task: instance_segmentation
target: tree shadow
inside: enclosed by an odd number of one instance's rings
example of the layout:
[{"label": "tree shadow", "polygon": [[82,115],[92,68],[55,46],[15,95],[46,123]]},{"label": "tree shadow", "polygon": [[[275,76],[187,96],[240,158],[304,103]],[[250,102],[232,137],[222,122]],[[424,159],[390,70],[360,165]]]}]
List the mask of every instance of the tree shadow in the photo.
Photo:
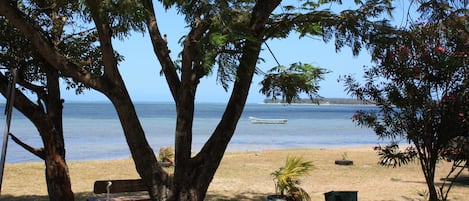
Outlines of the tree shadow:
[{"label": "tree shadow", "polygon": [[[15,196],[7,194],[5,195],[2,194],[0,197],[0,200],[11,201],[48,201],[50,200],[48,196],[46,195],[29,195]],[[85,201],[89,198],[96,197],[102,197],[102,196],[89,192],[81,192],[79,193],[75,193],[75,201]]]},{"label": "tree shadow", "polygon": [[1,200],[10,201],[49,201],[49,197],[47,196],[43,196],[29,195],[19,196],[5,195],[1,195],[0,198]]},{"label": "tree shadow", "polygon": [[211,201],[265,201],[267,195],[265,194],[249,192],[245,193],[241,193],[233,196],[229,196],[221,194],[207,194],[206,199],[204,200]]},{"label": "tree shadow", "polygon": [[[241,193],[237,195],[233,196],[229,196],[221,194],[207,194],[206,199],[204,200],[211,201],[266,201],[266,194],[254,193],[248,192],[250,193]],[[1,200],[10,201],[49,201],[49,197],[45,195],[44,196],[32,195],[15,196],[9,195],[1,195],[0,198]],[[86,201],[88,198],[105,197],[101,195],[88,192],[80,192],[75,194],[75,201]]]},{"label": "tree shadow", "polygon": [[453,182],[454,185],[465,186],[469,186],[469,175],[459,175],[458,177],[454,178],[455,177],[451,178],[441,178],[441,181],[446,181]]}]

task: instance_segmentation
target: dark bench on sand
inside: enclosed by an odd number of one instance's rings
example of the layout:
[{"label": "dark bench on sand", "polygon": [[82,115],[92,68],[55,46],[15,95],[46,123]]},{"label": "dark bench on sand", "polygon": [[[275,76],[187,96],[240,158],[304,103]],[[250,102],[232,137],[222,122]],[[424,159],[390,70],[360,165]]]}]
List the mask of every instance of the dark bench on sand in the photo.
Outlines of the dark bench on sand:
[{"label": "dark bench on sand", "polygon": [[148,195],[134,196],[116,196],[117,193],[126,193],[137,192],[148,191],[146,187],[143,183],[141,179],[132,179],[130,180],[107,180],[95,181],[94,186],[93,192],[96,194],[106,194],[106,197],[102,198],[88,198],[87,201],[149,201],[150,199]]}]

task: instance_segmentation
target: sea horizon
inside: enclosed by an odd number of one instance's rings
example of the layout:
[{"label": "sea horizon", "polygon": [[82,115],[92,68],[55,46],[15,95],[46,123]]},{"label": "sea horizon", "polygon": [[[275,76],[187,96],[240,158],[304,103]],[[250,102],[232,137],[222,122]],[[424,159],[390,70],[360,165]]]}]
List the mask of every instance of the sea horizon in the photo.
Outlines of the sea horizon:
[{"label": "sea horizon", "polygon": [[[352,105],[330,104],[326,105],[306,104],[248,103],[245,108],[239,121],[234,135],[226,151],[233,152],[256,151],[282,149],[327,148],[367,146],[377,145],[380,141],[371,129],[356,126],[351,118],[357,110],[369,110],[375,108],[368,105]],[[112,104],[105,102],[95,103],[85,102],[65,102],[63,115],[66,158],[69,161],[107,160],[125,158],[129,158],[130,154],[119,120]],[[174,146],[175,108],[167,106],[175,104],[170,102],[138,102],[135,106],[148,141],[156,154],[160,147],[167,146]],[[197,103],[194,120],[192,151],[198,152],[210,135],[221,117],[226,103]],[[42,142],[36,129],[24,116],[15,111],[12,120],[11,132],[28,144],[37,148],[42,146]],[[9,140],[6,163],[14,163],[42,161],[20,147],[11,140]],[[248,121],[250,116],[262,118],[281,118],[288,119],[288,124],[252,124]],[[5,117],[1,117],[0,126],[5,126]]]}]

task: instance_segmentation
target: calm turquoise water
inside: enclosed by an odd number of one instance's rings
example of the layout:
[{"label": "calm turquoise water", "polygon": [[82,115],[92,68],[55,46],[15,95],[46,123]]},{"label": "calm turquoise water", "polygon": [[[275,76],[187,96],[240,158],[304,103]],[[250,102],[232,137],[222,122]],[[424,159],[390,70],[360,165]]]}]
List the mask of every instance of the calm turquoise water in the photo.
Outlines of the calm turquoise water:
[{"label": "calm turquoise water", "polygon": [[[369,145],[375,145],[380,142],[370,129],[357,127],[350,119],[356,110],[371,110],[376,108],[372,106],[354,105],[297,105],[263,104],[247,104],[234,136],[228,148],[229,151],[251,151],[273,149],[298,148],[322,148]],[[64,107],[64,130],[68,160],[92,160],[126,158],[130,156],[117,115],[111,104],[107,103],[66,103]],[[174,144],[175,114],[175,105],[168,103],[138,103],[136,108],[148,140],[155,152],[162,146],[170,146]],[[194,124],[193,151],[198,151],[218,123],[225,106],[221,104],[197,104]],[[10,132],[34,147],[42,147],[41,140],[34,126],[19,113],[14,112]],[[10,139],[7,154],[7,163],[13,163],[40,160],[14,143]],[[273,125],[251,124],[248,119],[249,116],[264,118],[288,118],[288,124]],[[0,126],[5,127],[5,116],[0,117]]]}]

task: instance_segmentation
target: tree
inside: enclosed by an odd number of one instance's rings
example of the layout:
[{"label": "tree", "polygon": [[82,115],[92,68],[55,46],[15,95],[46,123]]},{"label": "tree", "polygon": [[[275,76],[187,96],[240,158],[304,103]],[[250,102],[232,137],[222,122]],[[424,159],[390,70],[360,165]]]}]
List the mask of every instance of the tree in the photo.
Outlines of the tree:
[{"label": "tree", "polygon": [[[228,144],[233,134],[244,107],[263,43],[270,39],[287,37],[289,32],[298,31],[303,36],[308,35],[319,36],[327,40],[335,39],[338,49],[346,45],[353,47],[354,53],[358,53],[363,43],[382,28],[387,28],[385,21],[371,21],[367,19],[379,16],[381,12],[391,9],[389,1],[368,1],[356,10],[348,10],[336,15],[328,10],[318,10],[322,4],[336,1],[301,1],[302,7],[285,6],[285,12],[277,13],[273,11],[280,5],[281,0],[239,1],[161,1],[166,8],[175,8],[186,17],[189,29],[188,33],[182,40],[181,62],[177,63],[170,57],[166,42],[158,27],[153,1],[147,0],[83,1],[84,11],[70,17],[83,17],[82,21],[95,30],[90,37],[96,40],[95,46],[100,49],[99,59],[103,62],[93,66],[97,68],[85,68],[83,58],[69,56],[53,46],[45,31],[38,25],[38,21],[28,16],[12,0],[0,2],[0,13],[29,40],[35,49],[40,49],[39,54],[45,60],[64,77],[68,77],[102,93],[113,103],[118,115],[137,170],[149,191],[150,197],[154,200],[203,200]],[[143,22],[148,30],[155,54],[159,61],[176,105],[177,116],[175,135],[175,167],[173,176],[165,172],[159,164],[152,149],[147,142],[142,126],[139,121],[130,97],[117,67],[119,59],[111,44],[114,37],[124,38],[130,29],[141,30]],[[219,80],[226,89],[232,81],[233,88],[223,116],[211,136],[199,152],[192,156],[191,152],[193,119],[195,104],[195,96],[200,79],[213,73],[217,72]],[[98,73],[93,73],[92,69],[99,69]],[[94,62],[98,57],[90,58]]]},{"label": "tree", "polygon": [[[65,147],[63,135],[62,118],[63,101],[60,97],[59,77],[64,78],[68,89],[75,89],[78,95],[87,87],[82,83],[78,82],[72,77],[65,77],[45,59],[38,49],[31,49],[32,44],[17,28],[12,26],[9,20],[1,15],[2,35],[2,65],[9,69],[16,68],[20,71],[19,76],[19,83],[21,91],[17,90],[17,96],[14,106],[34,123],[40,134],[44,144],[44,148],[34,148],[24,143],[18,138],[11,134],[12,139],[26,149],[44,160],[46,169],[46,180],[50,200],[73,200],[74,196],[71,189],[69,173],[65,158]],[[102,59],[100,57],[101,53],[95,45],[96,39],[96,30],[75,22],[76,15],[84,12],[81,2],[55,0],[53,1],[32,1],[4,2],[22,11],[23,18],[28,18],[37,23],[29,27],[39,31],[49,47],[55,50],[59,54],[65,57],[72,63],[80,65],[81,69],[88,72],[87,76],[93,77],[101,74]],[[5,96],[8,83],[7,77],[1,75],[1,91]],[[23,91],[28,91],[37,97],[37,103],[25,95]],[[130,28],[124,27],[119,29],[115,34],[124,34]],[[120,61],[121,57],[116,53],[115,60]],[[135,30],[139,26],[133,26]],[[131,27],[132,24],[125,24]]]},{"label": "tree", "polygon": [[281,102],[285,102],[290,103],[294,101],[301,101],[300,93],[306,93],[311,100],[315,100],[320,97],[317,91],[319,90],[319,86],[318,82],[324,79],[323,75],[329,72],[325,69],[315,67],[309,64],[296,63],[287,68],[279,65],[269,70],[261,83],[263,87],[260,90],[260,92],[268,97],[272,97],[272,99],[276,100],[278,95],[282,98]]},{"label": "tree", "polygon": [[418,22],[377,38],[379,42],[374,48],[372,54],[375,65],[366,69],[365,76],[365,84],[361,85],[352,76],[347,76],[344,80],[349,93],[362,100],[372,101],[379,107],[379,111],[358,111],[352,118],[360,125],[372,128],[380,138],[388,138],[394,140],[405,139],[415,147],[400,152],[395,145],[379,148],[382,164],[394,166],[407,163],[415,157],[418,158],[427,183],[430,200],[446,199],[449,191],[437,193],[434,180],[437,161],[440,157],[440,153],[448,149],[452,140],[460,140],[459,143],[468,143],[462,140],[469,136],[468,116],[469,112],[469,102],[468,79],[469,73],[468,62],[469,36],[467,28],[468,20],[467,1],[455,1],[448,3],[444,1],[425,1],[420,3],[419,11],[424,14]]},{"label": "tree", "polygon": [[[14,141],[43,160],[45,163],[45,173],[48,192],[50,200],[74,200],[74,196],[72,191],[68,168],[65,158],[65,147],[62,123],[62,117],[63,101],[60,96],[59,77],[59,72],[55,69],[50,67],[48,63],[40,57],[35,49],[30,49],[31,43],[14,28],[8,22],[4,17],[0,17],[0,34],[2,39],[0,42],[0,65],[8,70],[4,74],[0,74],[0,91],[6,98],[8,93],[8,87],[11,83],[11,79],[8,75],[14,67],[18,73],[17,77],[19,89],[13,90],[15,94],[14,107],[29,119],[36,127],[42,140],[44,148],[34,148],[24,143],[12,134],[9,134]],[[50,16],[53,21],[50,25],[45,22],[40,25],[51,29],[51,41],[57,46],[61,43],[60,39],[61,35],[57,30],[61,30],[63,25],[58,17],[59,10],[63,8],[60,5],[46,9],[38,9],[42,5],[31,3],[29,8],[28,15],[35,16],[45,15]],[[37,100],[27,97],[27,91],[37,96]]]}]

